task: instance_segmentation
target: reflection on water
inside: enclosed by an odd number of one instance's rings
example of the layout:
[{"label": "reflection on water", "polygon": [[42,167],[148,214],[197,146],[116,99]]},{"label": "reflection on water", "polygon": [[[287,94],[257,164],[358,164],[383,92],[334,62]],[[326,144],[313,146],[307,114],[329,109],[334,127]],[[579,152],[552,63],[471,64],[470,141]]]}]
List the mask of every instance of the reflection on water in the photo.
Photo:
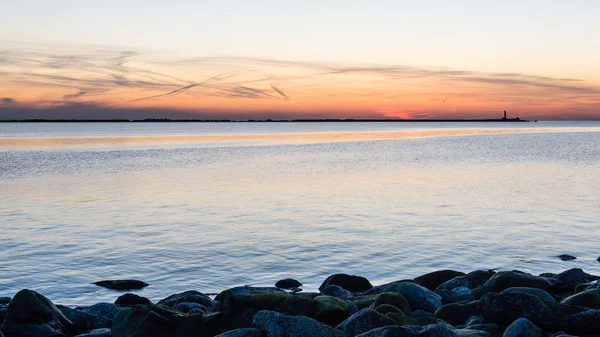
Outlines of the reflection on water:
[{"label": "reflection on water", "polygon": [[[0,154],[0,214],[2,234],[0,238],[0,296],[9,296],[26,287],[38,290],[56,302],[66,304],[88,304],[102,300],[113,301],[120,294],[93,286],[89,283],[106,278],[139,278],[152,285],[139,293],[154,300],[189,288],[212,293],[230,286],[246,284],[271,285],[282,277],[294,277],[303,282],[308,290],[314,290],[327,275],[337,272],[361,274],[376,284],[411,277],[437,269],[516,268],[533,272],[553,272],[579,266],[592,273],[600,273],[597,242],[600,147],[600,132],[590,127],[571,131],[474,135],[470,130],[374,130],[380,133],[436,132],[430,138],[380,139],[359,129],[352,131],[352,142],[337,142],[338,138],[323,138],[325,130],[303,130],[293,135],[283,135],[275,129],[261,131],[270,146],[251,143],[255,138],[233,140],[229,137],[215,141],[220,146],[187,140],[183,143],[144,142],[121,147],[105,144],[51,147],[52,152],[35,148],[3,149]],[[576,261],[562,262],[554,256],[565,253],[579,257]],[[23,133],[4,133],[3,138],[27,138]],[[113,131],[96,137],[123,137],[123,132]],[[302,141],[290,141],[285,137],[308,133]],[[353,130],[332,130],[340,138]],[[168,134],[145,135],[151,139],[173,136]],[[72,139],[76,134],[65,132],[62,137]],[[98,131],[81,132],[83,138]]]}]

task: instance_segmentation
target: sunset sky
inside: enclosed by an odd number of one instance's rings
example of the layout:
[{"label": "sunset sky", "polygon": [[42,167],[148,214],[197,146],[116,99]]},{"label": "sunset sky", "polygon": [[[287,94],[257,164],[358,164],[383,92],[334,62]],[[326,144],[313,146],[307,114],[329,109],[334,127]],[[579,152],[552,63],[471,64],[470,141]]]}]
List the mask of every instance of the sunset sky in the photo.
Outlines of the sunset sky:
[{"label": "sunset sky", "polygon": [[373,1],[152,1],[131,1],[3,0],[0,6],[0,119],[45,118],[142,118],[150,117],[251,119],[272,118],[493,118],[508,110],[510,117],[545,120],[600,119],[600,1]]}]

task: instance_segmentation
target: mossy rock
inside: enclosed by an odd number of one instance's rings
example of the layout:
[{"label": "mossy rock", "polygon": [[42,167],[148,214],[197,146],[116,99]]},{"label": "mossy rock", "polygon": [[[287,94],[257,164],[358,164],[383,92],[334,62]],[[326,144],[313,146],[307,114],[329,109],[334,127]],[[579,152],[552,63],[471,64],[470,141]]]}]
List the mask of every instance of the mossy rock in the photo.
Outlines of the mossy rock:
[{"label": "mossy rock", "polygon": [[313,299],[316,305],[314,316],[315,319],[331,326],[336,326],[350,316],[350,307],[345,301],[332,296],[322,295],[323,296],[318,296]]},{"label": "mossy rock", "polygon": [[386,292],[378,295],[375,300],[371,306],[375,308],[383,304],[391,305],[397,308],[405,314],[411,314],[411,308],[408,302],[402,294],[396,293]]},{"label": "mossy rock", "polygon": [[354,297],[349,299],[349,300],[355,304],[358,310],[360,310],[371,306],[375,301],[380,294],[378,293],[372,293],[374,294],[363,295]]},{"label": "mossy rock", "polygon": [[566,298],[561,303],[570,305],[577,306],[594,309],[600,309],[600,290],[596,289],[588,290],[576,294]]},{"label": "mossy rock", "polygon": [[240,293],[232,293],[222,297],[215,307],[215,311],[223,312],[225,319],[230,322],[230,329],[244,328],[251,327],[254,314],[261,310],[266,310],[278,312],[287,315],[295,316],[300,315],[312,317],[316,310],[317,302],[312,301],[316,294],[293,294],[284,292],[267,290],[256,290]]},{"label": "mossy rock", "polygon": [[384,315],[392,319],[396,324],[401,326],[410,325],[416,325],[416,321],[415,319],[400,312],[389,312]]},{"label": "mossy rock", "polygon": [[387,304],[381,304],[375,308],[376,311],[382,314],[393,313],[401,313],[403,314],[401,310],[394,306]]},{"label": "mossy rock", "polygon": [[464,325],[470,317],[479,315],[479,301],[474,301],[466,303],[456,303],[448,304],[444,305],[437,309],[434,315],[435,317],[443,320],[455,326],[460,325]]}]

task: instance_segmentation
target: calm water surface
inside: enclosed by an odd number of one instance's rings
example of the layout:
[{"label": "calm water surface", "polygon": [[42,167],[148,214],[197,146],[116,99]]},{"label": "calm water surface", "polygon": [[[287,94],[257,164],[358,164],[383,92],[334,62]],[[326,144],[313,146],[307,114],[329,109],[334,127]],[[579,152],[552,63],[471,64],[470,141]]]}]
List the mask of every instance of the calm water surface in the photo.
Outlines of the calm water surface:
[{"label": "calm water surface", "polygon": [[[222,124],[0,124],[0,139],[67,137],[71,138],[194,135],[225,135],[371,132],[473,129],[473,135],[399,139],[336,141],[326,137],[308,142],[276,139],[258,142],[222,139],[208,142],[150,143],[0,148],[0,296],[11,296],[23,287],[39,291],[57,303],[74,305],[116,300],[120,293],[89,285],[100,279],[137,278],[152,284],[138,294],[157,300],[176,292],[193,289],[213,293],[238,284],[271,285],[280,278],[293,277],[306,284],[304,289],[315,290],[329,274],[341,272],[363,275],[376,284],[412,277],[441,268],[469,271],[479,268],[520,269],[534,273],[558,272],[575,266],[600,275],[600,244],[600,122],[549,122],[513,124],[392,123]],[[478,130],[501,128],[543,128],[553,132],[478,135]],[[565,263],[555,257],[566,252],[579,258]]]}]

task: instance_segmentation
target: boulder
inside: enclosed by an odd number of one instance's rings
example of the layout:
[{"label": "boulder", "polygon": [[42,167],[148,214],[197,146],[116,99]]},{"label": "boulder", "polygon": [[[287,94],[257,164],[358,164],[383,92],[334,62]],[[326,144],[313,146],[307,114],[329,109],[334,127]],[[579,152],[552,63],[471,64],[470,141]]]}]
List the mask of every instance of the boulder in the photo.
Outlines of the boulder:
[{"label": "boulder", "polygon": [[405,314],[396,307],[388,304],[382,304],[374,308],[375,310],[376,311],[384,315],[388,314],[389,313],[400,313],[403,315]]},{"label": "boulder", "polygon": [[503,325],[508,325],[519,318],[526,318],[535,324],[545,329],[556,330],[559,320],[563,317],[584,311],[586,309],[557,303],[548,303],[533,295],[522,293],[488,293],[481,298],[479,306],[479,310],[486,321]]},{"label": "boulder", "polygon": [[452,270],[440,270],[423,275],[416,278],[414,280],[416,283],[432,291],[433,291],[439,286],[447,281],[459,276],[465,276],[464,273]]},{"label": "boulder", "polygon": [[207,311],[206,307],[201,304],[197,303],[185,302],[181,302],[172,307],[174,308],[172,309],[185,313],[206,313]]},{"label": "boulder", "polygon": [[534,324],[526,318],[519,318],[509,325],[505,331],[502,337],[542,337],[543,335],[541,330]]},{"label": "boulder", "polygon": [[569,305],[577,306],[594,309],[600,309],[600,289],[593,289],[591,290],[587,290],[576,294],[566,298],[561,301],[561,303]]},{"label": "boulder", "polygon": [[474,301],[466,303],[460,303],[448,304],[444,305],[437,309],[434,315],[435,318],[441,319],[455,326],[465,324],[470,317],[474,316],[479,315],[479,301]]},{"label": "boulder", "polygon": [[237,329],[233,330],[220,334],[214,337],[262,337],[263,335],[261,331],[257,329],[253,328],[240,328],[242,329]]},{"label": "boulder", "polygon": [[341,298],[348,298],[352,297],[352,293],[351,293],[347,290],[337,285],[332,284],[325,287],[324,289],[320,290],[323,295],[326,295]]},{"label": "boulder", "polygon": [[162,305],[153,305],[151,306],[140,306],[128,307],[120,311],[113,321],[112,330],[113,337],[184,337],[213,336],[223,331],[227,322],[222,320],[221,314],[204,315],[186,315]]},{"label": "boulder", "polygon": [[87,313],[82,311],[61,306],[59,309],[67,319],[69,319],[74,325],[74,334],[81,334],[88,331],[106,328],[110,328],[112,324],[111,320],[103,316],[98,316]]},{"label": "boulder", "polygon": [[436,293],[442,297],[442,304],[455,303],[465,301],[472,301],[476,298],[472,295],[472,291],[468,288],[463,286],[461,286],[451,289],[439,289]]},{"label": "boulder", "polygon": [[587,310],[582,312],[566,316],[562,318],[560,324],[563,330],[570,334],[581,335],[594,335],[600,334],[600,310]]},{"label": "boulder", "polygon": [[123,280],[105,280],[94,282],[95,285],[106,288],[116,290],[136,290],[141,289],[150,285],[142,281],[129,279]]},{"label": "boulder", "polygon": [[314,294],[293,294],[282,291],[264,290],[259,290],[238,292],[234,290],[230,289],[219,294],[220,299],[215,306],[215,311],[222,312],[226,320],[229,320],[231,329],[252,327],[252,318],[258,311],[265,310],[278,312],[287,315],[291,315],[295,316],[300,315],[312,317],[318,303],[313,300]]},{"label": "boulder", "polygon": [[391,305],[397,308],[405,314],[411,314],[411,308],[408,302],[404,297],[404,296],[398,293],[389,292],[385,292],[376,296],[376,297],[372,305],[371,303],[371,308],[375,308],[381,305],[386,304]]},{"label": "boulder", "polygon": [[520,287],[513,287],[504,290],[500,293],[523,293],[533,295],[538,297],[544,301],[552,303],[555,303],[556,301],[549,293],[541,289],[536,288]]},{"label": "boulder", "polygon": [[464,276],[459,276],[445,282],[435,289],[436,294],[440,290],[445,289],[449,290],[458,287],[465,287],[471,289],[476,288],[486,283],[495,273],[493,270],[476,270]]},{"label": "boulder", "polygon": [[459,337],[492,337],[492,336],[489,332],[480,330],[466,329],[457,329],[453,332]]},{"label": "boulder", "polygon": [[208,296],[200,292],[191,290],[193,291],[187,291],[180,293],[172,295],[164,299],[160,300],[157,304],[166,305],[164,306],[173,307],[180,303],[196,303],[200,304],[206,308],[211,313],[215,305],[212,299]]},{"label": "boulder", "polygon": [[151,305],[152,303],[149,299],[130,293],[126,293],[126,294],[119,296],[115,302],[114,303],[118,305]]},{"label": "boulder", "polygon": [[385,316],[390,318],[394,321],[396,325],[404,326],[409,325],[417,325],[417,320],[410,316],[404,314],[400,312],[389,312],[385,314]]},{"label": "boulder", "polygon": [[415,283],[405,282],[396,282],[388,284],[384,288],[384,292],[392,292],[401,294],[408,302],[412,310],[416,310],[420,309],[434,313],[441,305],[441,296],[433,292],[426,288]]},{"label": "boulder", "polygon": [[331,326],[336,326],[350,316],[349,305],[345,301],[335,297],[323,295],[316,297],[312,300],[316,302],[316,306],[314,316],[315,319]]},{"label": "boulder", "polygon": [[558,256],[557,256],[560,260],[565,261],[575,260],[576,258],[577,257],[567,254],[562,254]]},{"label": "boulder", "polygon": [[80,334],[74,337],[112,337],[112,332],[110,328],[102,328],[100,329],[96,329],[83,334]]},{"label": "boulder", "polygon": [[376,311],[369,308],[365,308],[345,320],[335,328],[344,332],[348,337],[353,337],[368,331],[384,326],[395,325],[395,321],[388,317],[379,313]]},{"label": "boulder", "polygon": [[419,326],[388,326],[374,329],[356,336],[359,337],[457,337],[457,334],[449,328],[442,324],[433,324],[421,327]]},{"label": "boulder", "polygon": [[0,330],[9,337],[13,336],[26,337],[30,336],[34,337],[51,337],[72,336],[75,328],[72,322],[68,320],[54,304],[49,299],[34,291],[25,289],[18,292],[14,297],[8,306],[6,317]]},{"label": "boulder", "polygon": [[277,312],[262,310],[254,315],[253,322],[253,327],[261,331],[265,337],[279,337],[283,336],[290,337],[310,337],[314,336],[333,337],[344,337],[343,333],[325,324],[311,318],[302,316],[289,316]]},{"label": "boulder", "polygon": [[600,279],[600,277],[586,273],[582,269],[578,268],[574,268],[563,272],[555,276],[554,279],[559,282],[556,286],[557,289],[564,292],[573,292],[576,286],[583,283],[589,283]]},{"label": "boulder", "polygon": [[536,276],[517,271],[503,271],[495,274],[483,285],[473,291],[473,295],[477,299],[490,292],[500,292],[506,289],[516,287],[521,287],[536,288],[544,290],[549,290],[559,282],[555,279]]},{"label": "boulder", "polygon": [[330,285],[337,285],[351,292],[363,292],[373,288],[370,282],[365,277],[343,274],[335,274],[330,276],[323,282],[319,288],[319,291],[322,291],[326,287]]},{"label": "boulder", "polygon": [[94,316],[100,316],[108,318],[110,320],[114,319],[114,318],[123,308],[117,305],[110,303],[98,303],[91,306],[85,308],[80,311],[87,313]]},{"label": "boulder", "polygon": [[302,283],[294,279],[288,278],[287,279],[283,279],[276,282],[275,287],[281,288],[284,289],[289,289],[296,288],[302,286]]}]

